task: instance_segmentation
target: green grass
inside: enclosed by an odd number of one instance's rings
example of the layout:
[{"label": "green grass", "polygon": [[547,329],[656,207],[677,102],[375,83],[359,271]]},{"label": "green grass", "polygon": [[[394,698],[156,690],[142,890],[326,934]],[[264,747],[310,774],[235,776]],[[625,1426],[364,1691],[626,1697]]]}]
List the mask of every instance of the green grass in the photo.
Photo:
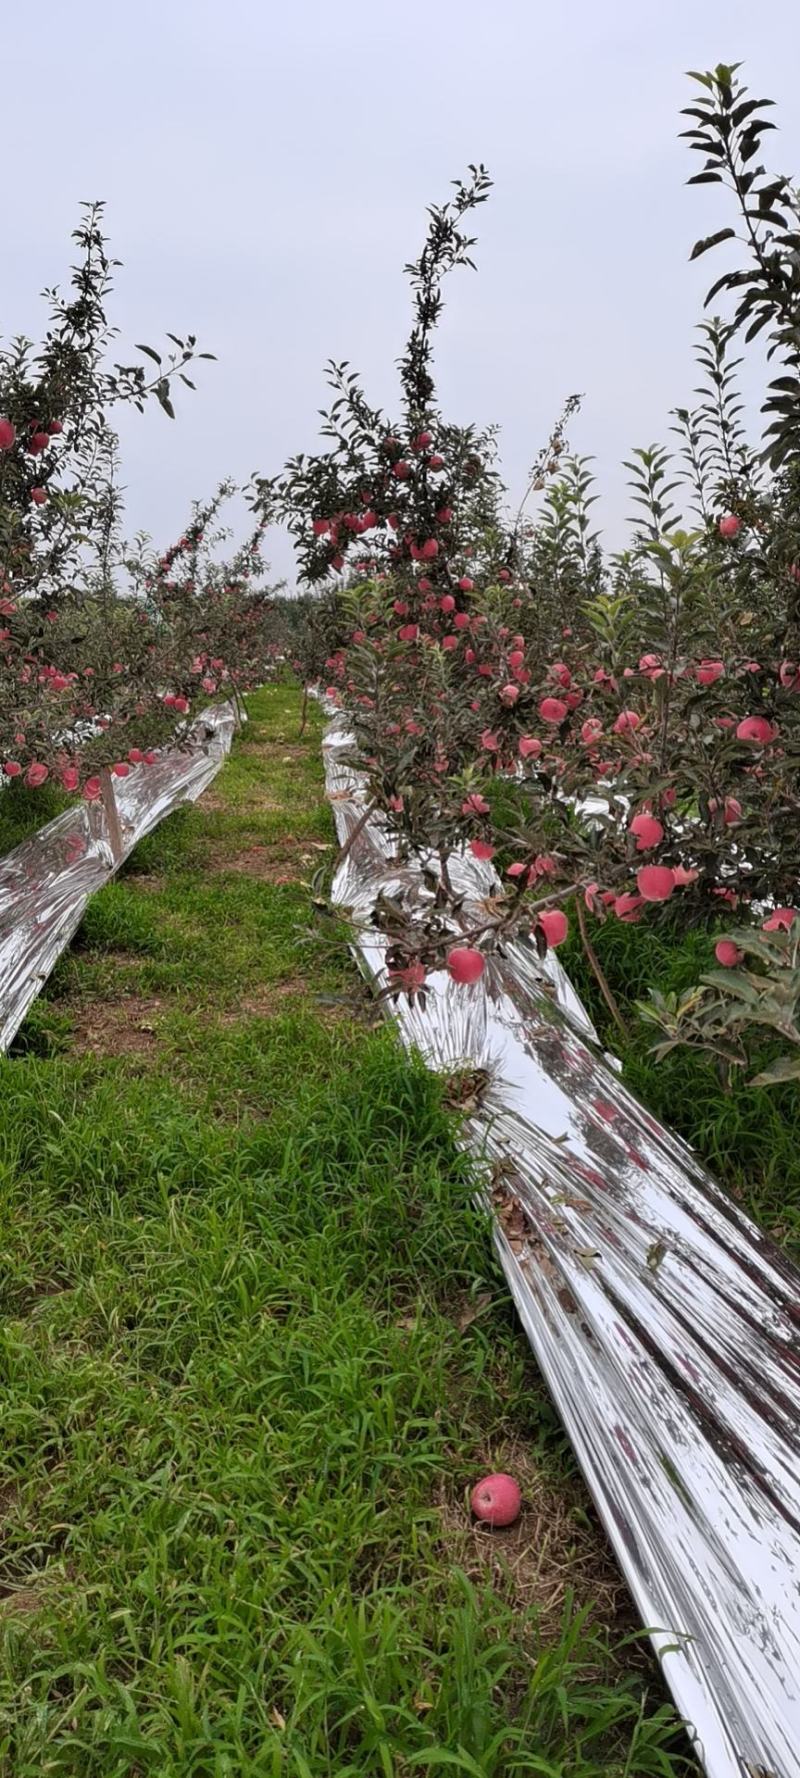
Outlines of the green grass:
[{"label": "green grass", "polygon": [[28,789],[20,779],[4,780],[0,797],[0,857],[13,848],[75,803],[75,799],[48,782],[38,789]]},{"label": "green grass", "polygon": [[[4,1313],[0,1342],[1,1407],[0,1775],[18,1778],[401,1778],[439,1768],[480,1778],[672,1778],[694,1769],[646,1660],[588,1614],[592,1577],[577,1566],[560,1625],[517,1606],[512,1586],[468,1576],[454,1556],[440,1503],[465,1527],[468,1484],[517,1442],[527,1466],[574,1501],[575,1535],[587,1517],[565,1442],[512,1313],[436,1081],[347,1003],[355,980],[345,957],[329,955],[312,931],[306,879],[333,833],[322,796],[316,715],[306,750],[283,760],[297,725],[297,696],[281,687],[253,698],[248,736],[215,785],[214,803],[173,816],[139,848],[121,880],[103,890],[1,1072],[0,1236]],[[224,867],[252,843],[294,860],[299,880],[281,885]],[[125,1010],[148,996],[159,999],[149,1048],[125,1045]],[[108,1048],[81,1045],[87,1019],[101,1011],[110,1019]]]}]

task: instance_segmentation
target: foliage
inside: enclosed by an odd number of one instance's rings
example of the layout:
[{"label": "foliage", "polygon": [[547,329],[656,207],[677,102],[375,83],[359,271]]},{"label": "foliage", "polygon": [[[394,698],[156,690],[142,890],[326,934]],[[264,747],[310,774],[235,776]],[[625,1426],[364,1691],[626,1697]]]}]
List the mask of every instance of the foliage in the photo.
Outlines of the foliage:
[{"label": "foliage", "polygon": [[150,345],[137,348],[157,368],[153,376],[140,364],[107,364],[114,335],[107,317],[113,269],[102,228],[102,206],[92,204],[75,236],[80,251],[68,299],[50,291],[50,324],[40,350],[22,338],[0,353],[0,759],[5,776],[34,788],[53,778],[67,790],[99,795],[103,767],[122,775],[154,758],[154,747],[183,739],[196,700],[226,684],[235,694],[266,677],[271,661],[266,634],[262,546],[268,511],[256,518],[252,535],[227,565],[212,559],[204,527],[213,521],[229,487],[194,515],[187,533],[160,560],[149,559],[144,543],[130,556],[121,542],[116,443],[108,416],[123,402],[142,410],[151,397],[172,417],[172,387],[176,380],[193,387],[185,369],[198,354],[195,338],[173,336],[166,360]]},{"label": "foliage", "polygon": [[[590,920],[659,918],[659,907],[677,895],[690,922],[709,922],[726,906],[763,918],[772,905],[792,907],[800,871],[800,464],[791,442],[797,404],[786,381],[768,400],[767,466],[744,437],[732,341],[752,337],[754,312],[785,364],[791,363],[794,290],[800,251],[788,183],[748,168],[767,125],[728,69],[700,78],[704,91],[690,135],[708,156],[700,180],[731,183],[743,208],[753,271],[725,274],[709,295],[735,294],[734,315],[702,324],[698,354],[701,379],[696,407],[674,410],[677,456],[657,444],[633,452],[628,463],[635,512],[628,549],[609,559],[600,548],[590,462],[570,456],[566,430],[578,398],[572,397],[533,469],[529,491],[545,496],[537,520],[506,516],[493,453],[448,425],[437,409],[430,347],[446,273],[469,260],[460,218],[487,195],[488,178],[474,167],[451,208],[433,209],[426,246],[411,272],[415,322],[401,367],[403,422],[390,427],[343,366],[326,430],[334,443],[323,455],[290,463],[279,493],[299,541],[300,566],[310,583],[347,568],[352,539],[369,530],[369,552],[322,601],[306,670],[318,674],[321,638],[332,644],[324,665],[329,694],[347,707],[371,795],[403,851],[433,846],[440,872],[427,923],[413,919],[400,900],[375,916],[390,934],[395,990],[419,992],[455,942],[479,953],[475,967],[513,931],[532,928],[541,949],[562,941],[568,926],[561,909],[578,887]],[[469,931],[450,885],[448,858],[464,844],[506,872],[486,919]],[[672,1018],[670,1042],[689,1027],[702,1002],[689,999]],[[774,954],[761,946],[756,967],[772,975]],[[734,234],[725,229],[696,247],[695,256]],[[431,498],[432,478],[447,489],[444,509]],[[706,1036],[719,1016],[705,997]],[[760,1017],[776,1004],[772,989],[762,997]]]},{"label": "foliage", "polygon": [[[723,184],[734,193],[742,220],[750,266],[723,273],[709,289],[707,305],[723,292],[735,296],[732,331],[743,330],[746,344],[766,329],[770,358],[777,356],[782,366],[781,375],[772,380],[764,406],[769,460],[776,469],[797,456],[800,449],[800,264],[798,257],[799,196],[785,176],[768,174],[762,164],[752,165],[760,151],[764,135],[777,127],[763,114],[774,102],[751,98],[738,79],[738,65],[719,65],[711,72],[692,74],[704,94],[683,113],[692,119],[691,127],[683,132],[693,150],[704,157],[703,170],[689,179],[691,184]],[[694,244],[693,259],[737,236],[734,228],[728,225]]]}]

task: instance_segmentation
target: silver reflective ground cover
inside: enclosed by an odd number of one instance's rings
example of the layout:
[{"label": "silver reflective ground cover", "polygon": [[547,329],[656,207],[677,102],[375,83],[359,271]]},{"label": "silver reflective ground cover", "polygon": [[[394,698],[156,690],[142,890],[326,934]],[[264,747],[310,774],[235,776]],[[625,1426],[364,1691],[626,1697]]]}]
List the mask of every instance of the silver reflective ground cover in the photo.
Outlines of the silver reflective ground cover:
[{"label": "silver reflective ground cover", "polygon": [[115,860],[103,804],[86,802],[68,810],[0,860],[0,1051],[8,1047],[42,985],[79,924],[89,897],[107,881],[141,838],[184,802],[195,800],[215,776],[231,745],[235,724],[233,707],[228,702],[205,710],[193,729],[189,748],[162,751],[153,765],[135,769],[128,778],[116,780],[116,800],[122,830],[123,858]]},{"label": "silver reflective ground cover", "polygon": [[[472,989],[454,985],[443,971],[434,976],[425,1003],[391,1002],[404,1042],[418,1049],[435,1069],[480,1069],[488,1084],[465,1130],[470,1147],[483,1158],[497,1248],[516,1307],[564,1423],[631,1592],[710,1778],[799,1778],[800,1765],[800,1275],[767,1237],[731,1202],[689,1149],[640,1105],[599,1050],[588,1018],[554,958],[541,965],[532,946],[513,944]],[[385,985],[383,940],[369,925],[376,895],[403,887],[421,905],[427,895],[419,866],[396,866],[381,822],[373,816],[358,833],[334,880],[333,897],[352,919],[356,953],[367,972]],[[341,843],[351,838],[365,809],[362,781],[348,759],[349,740],[343,718],[335,718],[323,743],[327,786]],[[476,905],[498,881],[490,868],[465,857],[450,874]]]}]

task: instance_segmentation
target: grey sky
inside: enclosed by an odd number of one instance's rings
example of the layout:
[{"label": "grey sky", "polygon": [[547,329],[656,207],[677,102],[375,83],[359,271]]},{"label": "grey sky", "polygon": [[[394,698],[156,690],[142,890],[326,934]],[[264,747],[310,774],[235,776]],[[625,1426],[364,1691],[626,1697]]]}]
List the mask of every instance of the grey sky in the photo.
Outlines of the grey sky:
[{"label": "grey sky", "polygon": [[[685,263],[694,238],[730,220],[724,195],[685,190],[691,156],[676,139],[679,107],[689,99],[683,70],[739,58],[754,92],[779,102],[770,155],[780,170],[800,174],[800,13],[795,0],[674,0],[670,7],[629,0],[544,5],[538,0],[299,0],[276,7],[273,0],[41,0],[3,20],[3,139],[16,150],[16,172],[4,180],[1,332],[36,331],[43,312],[35,294],[63,273],[80,199],[103,195],[113,250],[124,261],[113,311],[126,340],[157,341],[164,328],[193,329],[220,362],[200,367],[197,395],[184,394],[174,427],[157,412],[122,423],[129,530],[145,526],[162,545],[180,532],[192,497],[207,494],[221,476],[274,471],[289,453],[314,447],[327,357],[346,357],[363,372],[369,397],[392,406],[409,309],[401,267],[421,243],[425,209],[472,160],[485,160],[497,184],[479,217],[478,273],[453,276],[437,355],[444,410],[453,419],[500,422],[503,467],[514,492],[567,393],[586,392],[571,442],[596,455],[606,532],[618,542],[627,505],[620,461],[633,445],[668,436],[668,410],[692,396],[692,338],[711,262]],[[294,572],[288,541],[276,536],[270,556],[278,573]]]}]

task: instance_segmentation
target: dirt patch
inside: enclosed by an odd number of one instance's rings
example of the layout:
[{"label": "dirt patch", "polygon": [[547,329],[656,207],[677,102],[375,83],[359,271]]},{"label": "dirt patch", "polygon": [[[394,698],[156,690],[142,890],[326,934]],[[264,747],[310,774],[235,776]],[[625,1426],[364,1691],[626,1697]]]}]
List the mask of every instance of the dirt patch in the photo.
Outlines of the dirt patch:
[{"label": "dirt patch", "polygon": [[231,872],[278,884],[296,883],[299,879],[298,867],[302,862],[296,849],[288,849],[282,845],[274,846],[255,844],[249,847],[231,851],[212,852],[208,860],[208,867],[219,873]]},{"label": "dirt patch", "polygon": [[124,880],[130,885],[147,893],[157,893],[163,891],[166,886],[166,880],[162,875],[131,870],[126,873]]},{"label": "dirt patch", "polygon": [[309,983],[301,977],[293,977],[282,981],[261,984],[254,990],[237,1000],[235,1007],[220,1013],[217,1022],[225,1027],[235,1026],[245,1018],[267,1018],[282,1010],[285,1002],[293,998],[309,997]]},{"label": "dirt patch", "polygon": [[638,1627],[634,1607],[599,1524],[593,1521],[593,1509],[579,1483],[556,1483],[544,1475],[534,1456],[516,1444],[475,1465],[476,1480],[484,1472],[504,1471],[517,1478],[524,1505],[518,1522],[509,1528],[493,1530],[472,1519],[467,1502],[443,1494],[438,1502],[442,1541],[454,1565],[460,1567],[477,1585],[488,1583],[518,1611],[534,1607],[542,1637],[557,1635],[568,1595],[575,1595],[577,1606],[592,1604],[592,1621],[616,1635],[624,1635]]},{"label": "dirt patch", "polygon": [[87,1003],[76,1003],[72,1009],[74,1050],[79,1054],[116,1055],[150,1053],[156,1046],[163,1003],[160,998],[126,995],[116,1001],[103,999]]},{"label": "dirt patch", "polygon": [[243,756],[262,758],[266,761],[277,758],[277,763],[293,763],[298,759],[308,757],[311,749],[308,743],[285,743],[279,740],[266,743],[251,741],[241,743],[237,748],[237,753]]},{"label": "dirt patch", "polygon": [[249,846],[232,849],[213,849],[207,857],[207,868],[220,873],[233,872],[276,884],[295,884],[301,881],[309,870],[317,869],[326,855],[333,850],[332,846],[324,842],[283,840],[271,843],[255,843]]},{"label": "dirt patch", "polygon": [[31,1587],[9,1588],[6,1592],[0,1585],[0,1615],[7,1617],[32,1614],[40,1609],[44,1601],[41,1592]]}]

